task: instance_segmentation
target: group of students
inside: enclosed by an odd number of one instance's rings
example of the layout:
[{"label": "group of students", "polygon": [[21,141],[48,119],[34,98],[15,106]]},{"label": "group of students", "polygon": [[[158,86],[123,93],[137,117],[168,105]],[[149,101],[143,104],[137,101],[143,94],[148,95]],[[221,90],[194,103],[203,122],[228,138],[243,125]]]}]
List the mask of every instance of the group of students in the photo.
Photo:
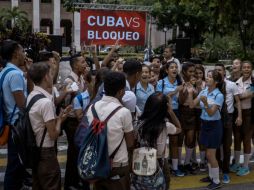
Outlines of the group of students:
[{"label": "group of students", "polygon": [[[0,74],[0,79],[8,68],[14,68],[14,70],[7,73],[2,85],[4,102],[3,106],[6,114],[5,121],[15,127],[15,121],[18,116],[19,109],[25,108],[36,94],[42,94],[44,98],[37,100],[29,111],[29,118],[36,138],[37,146],[41,148],[40,159],[37,167],[33,168],[32,177],[21,164],[17,151],[10,134],[8,141],[8,159],[4,182],[4,189],[20,189],[25,187],[42,190],[61,189],[61,172],[57,157],[57,140],[64,132],[67,137],[68,145],[64,189],[90,189],[91,184],[80,179],[77,167],[79,149],[74,142],[76,130],[83,118],[87,117],[89,122],[93,121],[93,107],[101,121],[105,120],[118,106],[122,107],[111,116],[107,123],[108,151],[110,155],[117,149],[112,162],[112,169],[108,178],[93,183],[94,189],[142,189],[147,184],[145,179],[142,184],[135,184],[134,175],[131,171],[132,151],[138,146],[138,141],[146,142],[148,146],[156,149],[158,162],[164,177],[162,189],[170,189],[170,174],[181,177],[189,173],[195,174],[197,170],[195,166],[196,146],[199,145],[200,155],[199,169],[206,172],[208,166],[208,176],[200,181],[209,183],[207,189],[218,189],[221,185],[219,173],[221,168],[223,173],[222,183],[230,183],[229,172],[234,172],[241,177],[250,173],[249,162],[251,155],[251,141],[253,133],[252,114],[254,92],[252,74],[252,64],[248,61],[234,60],[230,79],[226,77],[226,71],[223,64],[216,64],[214,69],[206,72],[199,59],[192,59],[181,64],[173,55],[173,49],[169,47],[165,48],[163,57],[153,56],[149,63],[144,64],[137,60],[126,60],[119,58],[115,46],[100,64],[94,51],[92,52],[96,75],[92,75],[86,58],[81,54],[73,55],[70,59],[71,72],[61,85],[57,82],[60,59],[59,55],[55,52],[43,56],[40,62],[33,63],[25,54],[21,45],[11,40],[6,40],[1,45],[1,56],[3,68]],[[232,134],[234,135],[234,159],[232,165],[230,165]],[[240,155],[242,142],[244,150],[244,163],[240,166]],[[186,151],[184,162],[182,158],[182,148],[184,144]],[[144,189],[159,189],[154,187],[148,187]]]}]

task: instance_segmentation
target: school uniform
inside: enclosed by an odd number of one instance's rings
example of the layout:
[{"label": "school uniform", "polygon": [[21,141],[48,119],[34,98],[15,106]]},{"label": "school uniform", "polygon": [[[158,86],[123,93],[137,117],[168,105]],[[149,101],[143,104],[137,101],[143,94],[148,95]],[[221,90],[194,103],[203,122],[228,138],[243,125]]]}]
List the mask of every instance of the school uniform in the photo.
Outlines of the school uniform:
[{"label": "school uniform", "polygon": [[[61,176],[60,167],[57,158],[55,146],[55,141],[50,139],[48,131],[47,131],[43,142],[40,155],[40,159],[38,165],[36,169],[33,169],[33,189],[36,190],[46,189],[55,190],[61,190]],[[31,124],[32,128],[34,132],[37,146],[39,147],[41,142],[46,125],[44,124],[47,122],[56,119],[55,107],[53,101],[53,96],[39,86],[35,86],[33,91],[29,95],[27,101],[28,103],[36,94],[42,94],[46,97],[37,101],[31,108],[29,112],[29,117]]]},{"label": "school uniform", "polygon": [[149,96],[154,93],[154,87],[150,84],[148,84],[147,89],[144,89],[141,84],[140,81],[137,85],[136,89],[137,105],[141,112],[143,112],[145,104]]},{"label": "school uniform", "polygon": [[[178,83],[176,79],[175,82],[173,84],[170,82],[168,77],[166,77],[163,79],[158,81],[158,83],[156,87],[156,91],[159,91],[166,95],[167,95],[172,92],[176,90],[178,86]],[[176,95],[172,96],[171,101],[172,99],[172,107],[174,111],[174,112],[178,112],[179,105],[178,100],[178,95],[179,97],[178,92]],[[178,113],[177,115],[179,115]]]},{"label": "school uniform", "polygon": [[211,92],[208,92],[208,88],[205,88],[207,89],[201,91],[198,96],[199,99],[202,95],[207,97],[208,107],[213,107],[211,106],[215,105],[219,106],[219,108],[215,113],[214,115],[210,116],[208,114],[205,109],[205,107],[202,101],[200,101],[200,106],[202,110],[201,116],[202,123],[200,135],[200,143],[206,147],[206,148],[215,149],[219,148],[221,144],[223,128],[221,120],[221,116],[220,111],[222,108],[224,100],[224,96],[223,95],[219,90],[220,89],[216,88]]}]

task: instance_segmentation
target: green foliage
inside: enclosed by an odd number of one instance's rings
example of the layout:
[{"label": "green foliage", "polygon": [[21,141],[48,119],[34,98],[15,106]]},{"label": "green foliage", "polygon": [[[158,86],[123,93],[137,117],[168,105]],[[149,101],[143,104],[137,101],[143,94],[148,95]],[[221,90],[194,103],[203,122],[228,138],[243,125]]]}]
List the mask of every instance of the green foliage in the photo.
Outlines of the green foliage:
[{"label": "green foliage", "polygon": [[65,11],[70,12],[78,11],[80,10],[76,9],[75,10],[74,3],[90,3],[90,0],[64,0],[64,2],[63,7],[67,10]]},{"label": "green foliage", "polygon": [[12,28],[19,28],[21,30],[27,30],[29,26],[29,22],[30,23],[27,17],[27,13],[26,12],[21,10],[17,7],[12,8],[14,9],[1,9],[1,13],[0,16],[1,20],[1,24],[0,25],[5,26],[7,26],[8,21],[12,21]]}]

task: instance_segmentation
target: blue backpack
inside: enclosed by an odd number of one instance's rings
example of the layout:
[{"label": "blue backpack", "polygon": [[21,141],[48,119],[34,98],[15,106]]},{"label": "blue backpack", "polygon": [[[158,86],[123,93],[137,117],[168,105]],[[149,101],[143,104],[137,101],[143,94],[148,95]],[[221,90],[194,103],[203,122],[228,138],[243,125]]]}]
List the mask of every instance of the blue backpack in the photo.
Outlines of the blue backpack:
[{"label": "blue backpack", "polygon": [[100,120],[96,112],[94,103],[91,108],[93,116],[93,120],[89,127],[86,128],[86,132],[84,136],[81,148],[79,153],[78,160],[78,171],[81,178],[86,181],[95,181],[100,179],[104,179],[108,178],[111,170],[111,162],[119,149],[123,141],[124,136],[120,143],[110,156],[108,153],[107,132],[107,122],[118,110],[122,108],[122,105],[113,110],[104,121],[100,121]]},{"label": "blue backpack", "polygon": [[[6,70],[5,70],[2,75],[0,81],[0,89],[1,87],[0,96],[0,136],[1,136],[4,130],[5,125],[6,123],[4,121],[4,117],[5,115],[3,107],[4,103],[3,94],[3,90],[2,88],[4,80],[7,74],[11,71],[16,70],[15,68],[10,68]],[[12,113],[10,120],[11,120],[13,116],[16,109],[16,104],[15,106]]]}]

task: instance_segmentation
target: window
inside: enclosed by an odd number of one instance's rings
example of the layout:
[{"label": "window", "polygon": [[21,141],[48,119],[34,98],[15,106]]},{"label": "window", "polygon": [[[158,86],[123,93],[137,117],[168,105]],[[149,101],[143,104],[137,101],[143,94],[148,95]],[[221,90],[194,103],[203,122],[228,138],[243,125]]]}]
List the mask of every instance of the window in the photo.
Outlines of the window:
[{"label": "window", "polygon": [[21,0],[21,2],[31,2],[31,0]]},{"label": "window", "polygon": [[51,0],[41,0],[41,3],[51,3],[53,1]]}]

